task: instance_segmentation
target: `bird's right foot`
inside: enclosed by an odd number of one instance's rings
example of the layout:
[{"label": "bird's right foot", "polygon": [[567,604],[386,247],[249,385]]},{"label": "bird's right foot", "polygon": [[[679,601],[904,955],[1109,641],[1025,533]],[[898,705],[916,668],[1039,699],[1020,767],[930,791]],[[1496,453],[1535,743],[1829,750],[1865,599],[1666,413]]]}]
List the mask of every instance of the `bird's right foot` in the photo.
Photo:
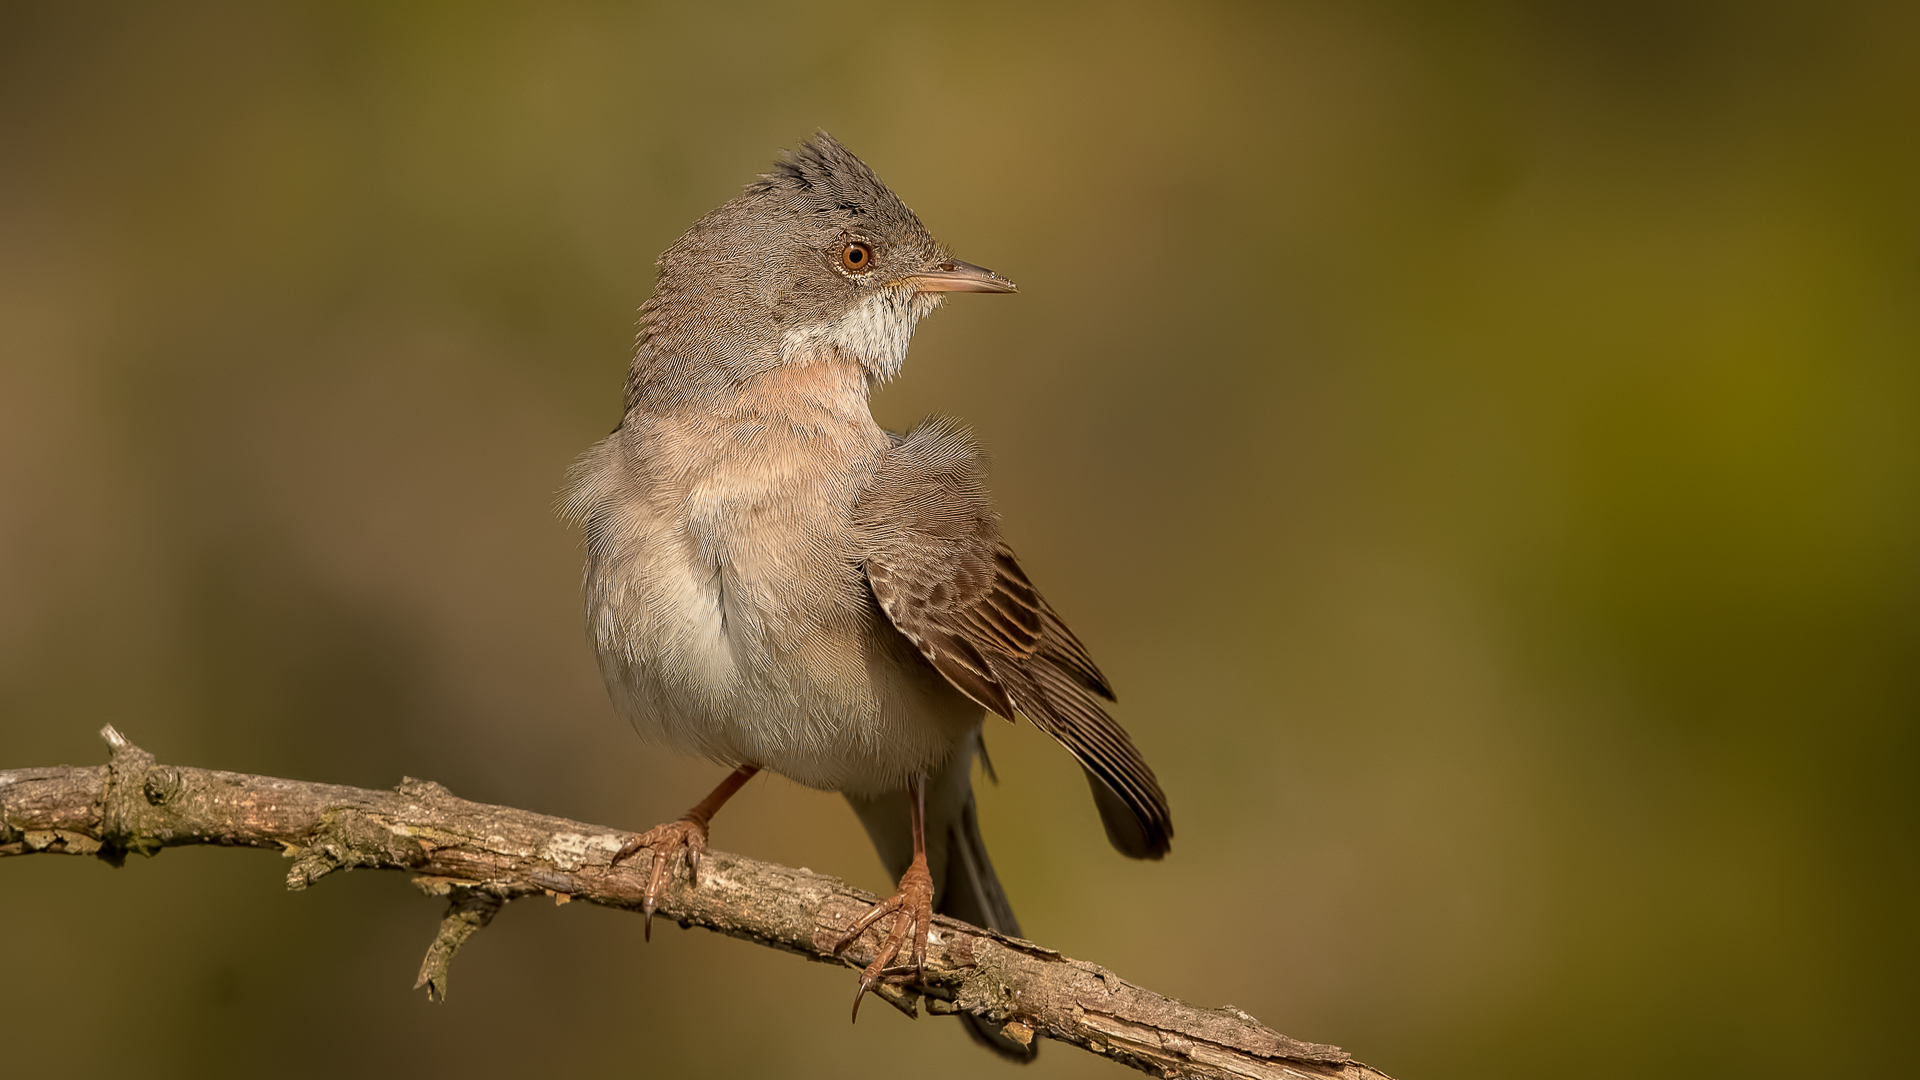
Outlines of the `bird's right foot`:
[{"label": "bird's right foot", "polygon": [[644,849],[652,850],[651,872],[643,896],[643,912],[645,917],[644,938],[650,942],[651,921],[669,860],[676,850],[684,848],[686,852],[690,887],[697,887],[699,863],[708,842],[708,827],[706,821],[693,817],[688,817],[662,824],[629,839],[613,857],[611,864],[616,866]]},{"label": "bird's right foot", "polygon": [[630,838],[613,857],[611,865],[616,866],[643,849],[651,849],[653,854],[651,870],[643,899],[646,940],[650,941],[651,922],[668,861],[677,848],[685,848],[687,855],[690,887],[697,888],[699,865],[708,843],[708,825],[714,814],[760,770],[758,765],[740,765],[704,799],[679,820],[666,823]]}]

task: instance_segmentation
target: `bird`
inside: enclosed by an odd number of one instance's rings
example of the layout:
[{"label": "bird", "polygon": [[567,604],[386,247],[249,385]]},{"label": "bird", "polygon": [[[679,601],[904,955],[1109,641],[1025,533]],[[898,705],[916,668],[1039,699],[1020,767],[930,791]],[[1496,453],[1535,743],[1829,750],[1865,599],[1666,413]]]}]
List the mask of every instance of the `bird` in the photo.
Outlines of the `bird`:
[{"label": "bird", "polygon": [[[1161,859],[1174,834],[1167,800],[1153,771],[1107,708],[1115,693],[1080,641],[1032,583],[1002,535],[979,445],[961,422],[934,415],[902,434],[883,429],[872,416],[870,393],[901,373],[915,325],[953,293],[1015,294],[1016,285],[990,270],[954,258],[865,163],[823,130],[786,153],[739,195],[697,221],[658,258],[655,291],[643,304],[618,427],[575,462],[561,509],[584,533],[583,589],[589,637],[613,705],[644,737],[733,771],[685,816],[633,836],[613,859],[652,854],[643,906],[649,925],[669,862],[682,851],[695,889],[713,815],[762,769],[847,798],[898,888],[846,930],[837,953],[889,918],[886,936],[860,977],[852,1011],[882,981],[923,981],[927,941],[934,911],[1016,938],[1021,931],[982,839],[971,782],[987,715],[1026,720],[1057,740],[1082,766],[1110,844],[1127,857]],[[969,1033],[999,1054],[1025,1062],[1038,1049],[969,1014]]]}]

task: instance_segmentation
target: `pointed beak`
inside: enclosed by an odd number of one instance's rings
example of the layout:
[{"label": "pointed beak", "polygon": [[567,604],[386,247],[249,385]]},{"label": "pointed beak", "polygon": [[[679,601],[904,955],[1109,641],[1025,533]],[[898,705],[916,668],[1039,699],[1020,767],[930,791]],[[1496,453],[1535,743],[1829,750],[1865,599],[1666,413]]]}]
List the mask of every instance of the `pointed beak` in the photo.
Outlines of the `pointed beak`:
[{"label": "pointed beak", "polygon": [[1018,292],[1016,285],[985,268],[957,260],[948,259],[938,263],[930,270],[907,277],[904,281],[918,291],[929,292],[965,292],[1010,293]]}]

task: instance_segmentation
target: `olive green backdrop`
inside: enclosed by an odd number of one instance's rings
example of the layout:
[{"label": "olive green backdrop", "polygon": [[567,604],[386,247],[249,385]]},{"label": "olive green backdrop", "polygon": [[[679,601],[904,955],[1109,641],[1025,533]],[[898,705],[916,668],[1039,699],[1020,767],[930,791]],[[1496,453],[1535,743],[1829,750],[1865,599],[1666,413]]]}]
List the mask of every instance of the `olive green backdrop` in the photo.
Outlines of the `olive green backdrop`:
[{"label": "olive green backdrop", "polygon": [[[1615,1076],[1621,1069],[1731,1078],[1816,1066],[1911,1076],[1919,842],[1912,785],[1920,649],[1920,20],[1911,4],[1591,3],[540,5],[26,5],[0,8],[0,766],[101,762],[109,720],[166,761],[371,786],[428,776],[468,797],[638,828],[681,813],[720,771],[641,744],[606,704],[577,615],[578,540],[551,511],[570,459],[616,423],[623,370],[656,252],[817,127],[862,153],[955,252],[1017,280],[1018,297],[961,297],[923,326],[903,378],[875,400],[883,423],[961,415],[994,453],[996,494],[1025,563],[1115,679],[1128,725],[1170,792],[1179,838],[1164,864],[1131,864],[1109,851],[1072,762],[1033,729],[988,728],[1002,783],[982,794],[986,834],[1030,935],[1193,1002],[1237,1005],[1292,1035],[1339,1043],[1404,1080]],[[0,863],[0,1071],[16,1076],[657,1075],[1011,1075],[942,1021],[871,1007],[849,1028],[853,974],[673,927],[644,947],[638,918],[577,905],[515,904],[459,957],[446,1005],[408,989],[440,911],[397,875],[349,874],[294,896],[271,854],[199,849],[127,865],[39,857]],[[885,886],[876,858],[839,798],[759,780],[717,822],[716,846]],[[1117,1076],[1111,1063],[1054,1046],[1027,1076]]]}]

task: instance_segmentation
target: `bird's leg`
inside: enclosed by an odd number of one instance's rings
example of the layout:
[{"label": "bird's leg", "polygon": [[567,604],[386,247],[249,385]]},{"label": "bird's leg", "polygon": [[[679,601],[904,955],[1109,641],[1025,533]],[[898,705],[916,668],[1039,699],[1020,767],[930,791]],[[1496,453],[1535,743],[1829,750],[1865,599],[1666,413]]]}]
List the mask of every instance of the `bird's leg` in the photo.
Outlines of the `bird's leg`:
[{"label": "bird's leg", "polygon": [[[909,782],[913,860],[900,879],[895,895],[876,906],[856,923],[834,949],[836,954],[846,949],[870,927],[888,914],[897,914],[891,930],[875,958],[863,971],[853,1007],[852,1018],[857,1021],[858,1008],[865,994],[885,977],[912,974],[924,984],[926,955],[933,911],[933,885],[926,858],[924,806],[925,796],[925,776],[915,775]],[[898,967],[888,967],[897,955],[912,934],[911,963]]]},{"label": "bird's leg", "polygon": [[660,825],[629,839],[613,857],[611,864],[615,866],[643,849],[652,849],[652,866],[643,901],[645,919],[644,936],[650,942],[651,921],[669,858],[677,847],[684,847],[687,852],[690,885],[697,887],[699,863],[708,841],[708,825],[715,813],[759,770],[758,766],[742,765],[726,778],[704,799],[678,820]]}]

